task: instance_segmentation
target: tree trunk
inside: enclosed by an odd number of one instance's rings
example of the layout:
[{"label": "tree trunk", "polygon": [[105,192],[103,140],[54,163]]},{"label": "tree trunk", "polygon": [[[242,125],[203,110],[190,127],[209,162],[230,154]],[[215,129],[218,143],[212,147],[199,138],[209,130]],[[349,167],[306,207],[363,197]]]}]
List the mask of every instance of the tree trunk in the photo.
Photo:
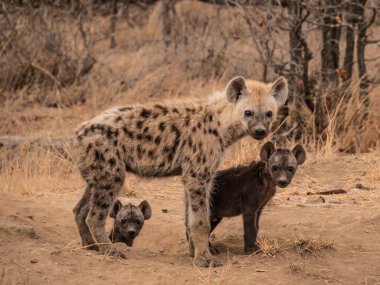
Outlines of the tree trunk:
[{"label": "tree trunk", "polygon": [[111,49],[116,47],[115,32],[116,28],[117,14],[117,0],[112,0],[111,17],[111,30],[110,47]]},{"label": "tree trunk", "polygon": [[358,0],[359,4],[357,10],[359,19],[358,22],[358,30],[357,49],[357,53],[358,67],[360,82],[360,95],[363,100],[364,105],[367,106],[369,105],[368,90],[369,85],[369,81],[366,69],[365,56],[365,49],[367,41],[367,34],[366,36],[367,28],[367,22],[364,15],[364,8],[367,0]]}]

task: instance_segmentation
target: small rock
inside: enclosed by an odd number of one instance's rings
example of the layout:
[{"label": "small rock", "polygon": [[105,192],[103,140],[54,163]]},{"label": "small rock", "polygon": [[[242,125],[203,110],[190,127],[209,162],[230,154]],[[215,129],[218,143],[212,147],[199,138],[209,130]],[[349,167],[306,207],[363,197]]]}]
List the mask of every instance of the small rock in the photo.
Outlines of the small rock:
[{"label": "small rock", "polygon": [[165,251],[166,250],[162,249],[161,248],[160,253],[164,253]]},{"label": "small rock", "polygon": [[31,259],[30,262],[34,264],[39,262],[39,260],[35,258]]},{"label": "small rock", "polygon": [[164,213],[167,213],[169,211],[166,209],[162,209],[160,210]]},{"label": "small rock", "polygon": [[61,253],[61,250],[55,250],[50,253],[52,255],[57,255]]},{"label": "small rock", "polygon": [[256,269],[256,272],[267,272],[267,270],[261,269]]},{"label": "small rock", "polygon": [[326,202],[324,197],[321,196],[316,199],[311,201],[306,202],[309,204],[322,204]]},{"label": "small rock", "polygon": [[362,190],[368,190],[371,189],[367,186],[361,183],[357,183],[354,188],[356,188]]}]

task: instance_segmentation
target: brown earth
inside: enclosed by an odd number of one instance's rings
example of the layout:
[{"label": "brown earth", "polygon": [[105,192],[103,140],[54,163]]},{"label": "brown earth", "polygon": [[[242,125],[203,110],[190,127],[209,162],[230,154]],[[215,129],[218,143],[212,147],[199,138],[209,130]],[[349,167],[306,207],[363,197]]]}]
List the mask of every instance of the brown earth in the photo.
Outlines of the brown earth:
[{"label": "brown earth", "polygon": [[[81,190],[37,192],[29,193],[12,192],[2,193],[0,204],[0,284],[106,284],[269,284],[380,284],[380,186],[379,173],[380,157],[378,153],[356,156],[342,156],[335,160],[319,162],[311,159],[299,171],[290,187],[284,190],[279,190],[274,199],[264,211],[259,235],[263,252],[248,256],[242,254],[243,238],[241,217],[226,219],[211,237],[221,251],[220,257],[225,265],[219,268],[204,269],[195,267],[188,255],[183,223],[182,185],[179,178],[148,180],[130,176],[126,184],[127,188],[122,197],[123,201],[137,202],[147,198],[153,209],[152,219],[147,221],[133,248],[129,248],[122,244],[115,245],[127,254],[128,260],[102,256],[80,248],[79,238],[71,210],[81,195]],[[318,195],[307,195],[307,192],[317,192],[337,188],[346,189],[348,194],[325,196],[325,203],[321,203]]]}]

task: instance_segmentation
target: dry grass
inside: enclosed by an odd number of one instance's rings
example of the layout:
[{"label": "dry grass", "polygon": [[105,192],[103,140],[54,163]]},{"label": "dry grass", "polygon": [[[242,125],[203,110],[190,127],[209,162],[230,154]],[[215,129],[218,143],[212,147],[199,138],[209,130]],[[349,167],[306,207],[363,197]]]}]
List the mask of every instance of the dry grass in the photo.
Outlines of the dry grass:
[{"label": "dry grass", "polygon": [[270,257],[283,256],[293,253],[302,257],[309,256],[322,256],[323,253],[335,250],[334,246],[333,244],[324,242],[320,240],[320,235],[315,235],[317,236],[307,238],[299,237],[295,237],[291,239],[281,240],[276,238],[272,239],[266,236],[259,237],[258,242],[260,249],[260,253]]}]

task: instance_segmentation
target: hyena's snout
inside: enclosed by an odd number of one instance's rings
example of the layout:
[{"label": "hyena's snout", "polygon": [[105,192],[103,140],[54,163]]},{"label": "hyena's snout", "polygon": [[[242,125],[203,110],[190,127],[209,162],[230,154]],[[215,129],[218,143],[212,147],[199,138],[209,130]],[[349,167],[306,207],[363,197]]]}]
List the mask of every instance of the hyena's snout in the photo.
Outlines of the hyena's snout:
[{"label": "hyena's snout", "polygon": [[262,128],[258,128],[253,131],[253,135],[252,136],[256,139],[260,140],[266,137],[268,132],[266,132],[268,131]]}]

